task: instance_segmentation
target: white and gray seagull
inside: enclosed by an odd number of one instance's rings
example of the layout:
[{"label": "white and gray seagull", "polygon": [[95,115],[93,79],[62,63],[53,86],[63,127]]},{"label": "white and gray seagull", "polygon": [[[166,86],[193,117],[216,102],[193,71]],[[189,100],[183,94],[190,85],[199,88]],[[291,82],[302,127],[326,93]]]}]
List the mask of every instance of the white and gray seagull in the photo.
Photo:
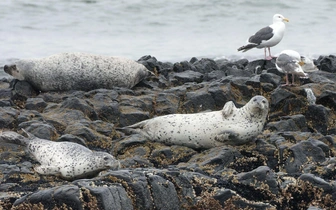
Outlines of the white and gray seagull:
[{"label": "white and gray seagull", "polygon": [[[278,71],[286,74],[286,82],[287,83],[282,86],[294,85],[294,75],[297,75],[302,78],[307,78],[308,76],[303,70],[301,66],[305,64],[301,57],[299,53],[293,50],[283,50],[277,58],[275,64]],[[292,74],[292,84],[289,84],[288,78],[288,74]]]},{"label": "white and gray seagull", "polygon": [[[247,40],[247,44],[239,48],[238,47],[238,51],[242,51],[244,52],[251,49],[256,48],[264,48],[265,58],[267,60],[271,60],[272,56],[270,51],[270,47],[272,47],[278,44],[282,39],[284,35],[285,29],[286,27],[284,22],[289,22],[289,20],[282,15],[280,14],[275,14],[273,17],[273,24],[270,25],[261,29],[253,35]],[[269,56],[266,56],[266,48],[268,48]]]}]

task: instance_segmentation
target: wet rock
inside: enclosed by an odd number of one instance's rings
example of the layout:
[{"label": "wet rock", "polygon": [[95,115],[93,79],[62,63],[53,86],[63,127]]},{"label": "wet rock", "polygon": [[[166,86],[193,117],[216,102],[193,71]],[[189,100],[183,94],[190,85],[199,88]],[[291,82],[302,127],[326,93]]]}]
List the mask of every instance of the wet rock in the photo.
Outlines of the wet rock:
[{"label": "wet rock", "polygon": [[177,81],[172,83],[175,85],[181,85],[188,82],[194,82],[199,83],[203,81],[204,74],[190,70],[187,70],[182,72],[176,73],[173,74],[173,78]]},{"label": "wet rock", "polygon": [[127,193],[124,188],[121,185],[115,184],[112,185],[108,183],[104,183],[104,185],[99,186],[99,183],[96,182],[93,186],[91,182],[84,181],[80,181],[78,182],[74,182],[83,188],[89,190],[88,194],[92,196],[94,199],[97,209],[103,209],[107,210],[118,209],[130,209],[130,210],[134,209],[132,203],[131,198],[129,198]]},{"label": "wet rock", "polygon": [[28,110],[36,110],[40,112],[44,111],[43,110],[47,105],[47,103],[41,98],[28,98],[26,102],[25,108]]},{"label": "wet rock", "polygon": [[[78,209],[82,209],[82,203],[80,197],[80,190],[78,186],[66,185],[61,186],[39,191],[23,197],[15,201],[14,205],[16,208],[25,207],[33,208],[41,205],[45,209],[52,209],[56,207],[66,206],[67,208]],[[38,204],[40,205],[33,205]]]},{"label": "wet rock", "polygon": [[158,209],[179,209],[180,207],[180,203],[178,199],[176,190],[172,182],[166,180],[159,176],[153,175],[149,175],[148,177],[148,181],[151,186],[152,194],[154,202],[155,207]]},{"label": "wet rock", "polygon": [[183,103],[183,108],[185,109],[187,113],[193,113],[202,111],[210,109],[210,110],[214,110],[215,106],[214,107],[215,102],[210,93],[208,93],[205,89],[201,89],[193,92],[188,92],[186,95],[186,100],[184,104]]},{"label": "wet rock", "polygon": [[276,176],[274,172],[267,166],[260,166],[254,170],[247,172],[237,174],[237,178],[238,182],[244,184],[244,185],[248,185],[258,189],[259,188],[264,188],[264,185],[268,185],[268,189],[274,194],[278,194],[279,192]]},{"label": "wet rock", "polygon": [[199,72],[203,74],[205,73],[209,73],[213,71],[219,70],[219,69],[215,61],[211,59],[205,58],[200,59],[202,60],[198,60],[193,63],[193,64],[195,67],[197,72]]},{"label": "wet rock", "polygon": [[196,71],[196,69],[192,64],[187,61],[181,61],[183,62],[176,63],[174,64],[173,69],[174,72],[179,72],[190,71],[188,70],[192,71]]},{"label": "wet rock", "polygon": [[29,83],[25,81],[13,80],[12,83],[12,89],[13,87],[12,96],[12,100],[24,98],[23,99],[31,98],[29,97],[34,97],[38,95],[38,91],[35,91],[35,90]]},{"label": "wet rock", "polygon": [[279,131],[277,132],[284,131],[304,131],[302,132],[308,131],[307,123],[304,115],[293,115],[293,116],[283,117],[282,120],[275,122],[271,122],[266,125],[266,129],[269,129],[273,131]]},{"label": "wet rock", "polygon": [[255,60],[250,62],[246,65],[245,70],[246,70],[252,73],[257,74],[261,74],[262,70],[266,69],[265,68],[265,60],[263,59],[259,60]]},{"label": "wet rock", "polygon": [[308,161],[317,162],[321,162],[325,161],[325,154],[321,148],[317,146],[314,145],[311,141],[307,140],[306,141],[302,141],[294,145],[289,148],[290,152],[291,152],[290,157],[291,158],[287,157],[285,161],[285,168],[287,173],[289,174],[293,174],[300,173],[304,166],[304,165],[308,163]]},{"label": "wet rock", "polygon": [[303,174],[298,178],[304,181],[306,181],[312,184],[314,186],[323,189],[324,193],[331,194],[331,193],[336,192],[336,186],[333,186],[329,183],[321,178],[316,176],[312,174]]},{"label": "wet rock", "polygon": [[84,139],[81,138],[77,136],[70,134],[65,134],[63,135],[56,140],[58,142],[63,142],[63,141],[76,143],[84,146],[87,147],[87,145]]},{"label": "wet rock", "polygon": [[57,130],[51,125],[40,122],[38,122],[32,121],[31,124],[29,120],[28,122],[24,123],[21,123],[18,128],[23,128],[28,132],[34,135],[39,138],[52,140],[57,138]]},{"label": "wet rock", "polygon": [[85,101],[76,97],[72,97],[74,98],[68,98],[64,100],[60,107],[60,108],[77,110],[82,111],[84,115],[88,117],[92,120],[96,120],[98,119],[98,115],[97,114],[92,107],[92,105],[87,102],[89,101]]},{"label": "wet rock", "polygon": [[322,70],[323,71],[331,72],[332,73],[336,73],[336,57],[334,55],[330,55],[328,56],[320,56],[316,61],[318,69]]},{"label": "wet rock", "polygon": [[249,201],[245,199],[241,198],[242,197],[233,191],[228,189],[222,189],[218,191],[217,191],[214,197],[214,199],[218,200],[222,207],[225,207],[230,206],[230,208],[235,209],[259,209],[261,210],[274,209],[275,207],[267,203]]},{"label": "wet rock", "polygon": [[278,87],[280,85],[281,81],[281,77],[275,74],[269,73],[262,73],[260,76],[260,82],[263,83],[269,83],[273,85],[274,87]]},{"label": "wet rock", "polygon": [[328,133],[328,129],[330,128],[330,121],[329,123],[330,118],[331,110],[321,105],[309,105],[308,108],[307,112],[305,114],[306,117],[308,122],[312,125],[312,129],[325,135]]},{"label": "wet rock", "polygon": [[19,111],[11,107],[0,107],[0,129],[8,128],[12,129],[16,127],[17,119],[16,121],[18,114],[19,116]]}]

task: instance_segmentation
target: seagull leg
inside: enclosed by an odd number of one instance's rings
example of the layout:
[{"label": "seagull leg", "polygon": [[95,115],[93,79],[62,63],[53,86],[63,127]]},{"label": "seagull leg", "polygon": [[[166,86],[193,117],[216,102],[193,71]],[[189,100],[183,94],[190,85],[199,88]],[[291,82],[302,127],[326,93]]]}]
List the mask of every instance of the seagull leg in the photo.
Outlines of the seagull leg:
[{"label": "seagull leg", "polygon": [[295,86],[294,80],[295,78],[294,74],[292,74],[292,86]]},{"label": "seagull leg", "polygon": [[286,72],[286,84],[280,85],[283,86],[288,86],[289,85],[288,74]]},{"label": "seagull leg", "polygon": [[269,56],[266,57],[266,47],[263,49],[265,49],[265,59],[268,60],[272,60],[273,57],[271,56],[270,47],[267,47],[268,48]]},{"label": "seagull leg", "polygon": [[266,46],[264,49],[265,60],[267,60],[266,51]]}]

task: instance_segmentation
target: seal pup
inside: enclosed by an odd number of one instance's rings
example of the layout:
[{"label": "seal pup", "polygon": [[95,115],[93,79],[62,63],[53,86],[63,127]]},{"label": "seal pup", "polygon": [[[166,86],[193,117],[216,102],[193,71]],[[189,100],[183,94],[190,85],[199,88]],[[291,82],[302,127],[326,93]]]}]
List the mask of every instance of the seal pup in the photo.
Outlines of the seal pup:
[{"label": "seal pup", "polygon": [[55,142],[38,138],[33,135],[26,132],[29,136],[29,139],[15,132],[10,131],[0,132],[0,140],[8,143],[12,143],[24,146],[27,153],[40,163],[40,165],[33,168],[38,173],[44,175],[55,175],[68,180],[80,178],[96,176],[100,171],[111,168],[111,169],[115,170],[119,168],[119,161],[117,160],[111,155],[105,152],[92,151],[82,145],[70,142]]},{"label": "seal pup", "polygon": [[145,66],[132,60],[126,58],[87,54],[85,53],[62,53],[39,59],[25,59],[19,60],[10,65],[4,65],[4,71],[19,80],[24,80],[30,83],[35,89],[42,91],[55,91],[78,90],[87,91],[100,88],[109,89],[116,87],[122,87],[131,88],[148,76],[152,74]]},{"label": "seal pup", "polygon": [[171,145],[181,145],[196,149],[206,149],[227,144],[234,145],[240,145],[246,143],[261,133],[269,110],[269,105],[268,100],[264,97],[259,95],[253,97],[243,108],[236,108],[235,104],[231,101],[227,102],[224,106],[222,110],[202,113],[186,114],[173,114],[157,117],[140,122],[133,125],[121,128],[127,132],[141,134],[152,141],[165,143]]}]

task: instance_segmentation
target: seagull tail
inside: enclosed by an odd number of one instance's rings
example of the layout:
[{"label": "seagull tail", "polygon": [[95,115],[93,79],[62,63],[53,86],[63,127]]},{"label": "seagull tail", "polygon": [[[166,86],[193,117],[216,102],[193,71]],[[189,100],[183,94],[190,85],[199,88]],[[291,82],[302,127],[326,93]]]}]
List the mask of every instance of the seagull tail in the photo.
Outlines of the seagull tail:
[{"label": "seagull tail", "polygon": [[246,45],[245,45],[237,49],[238,51],[242,51],[245,52],[256,47],[258,45],[254,44],[248,44]]}]

